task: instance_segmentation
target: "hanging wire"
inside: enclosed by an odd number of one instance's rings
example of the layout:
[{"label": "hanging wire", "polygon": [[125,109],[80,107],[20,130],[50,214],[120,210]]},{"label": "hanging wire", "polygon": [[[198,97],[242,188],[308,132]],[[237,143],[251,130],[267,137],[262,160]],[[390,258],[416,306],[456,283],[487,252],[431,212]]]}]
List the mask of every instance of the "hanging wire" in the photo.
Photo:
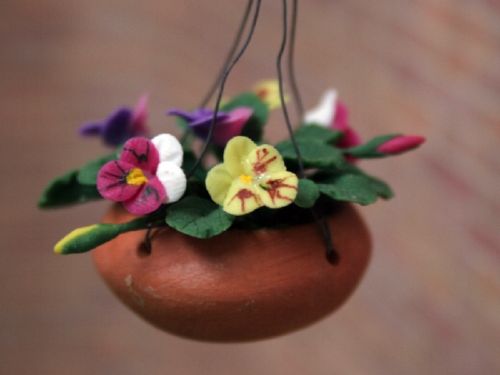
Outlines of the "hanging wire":
[{"label": "hanging wire", "polygon": [[243,55],[249,45],[254,33],[259,15],[261,3],[261,0],[256,0],[256,4],[254,14],[248,35],[242,47],[231,63],[226,67],[224,73],[219,81],[219,90],[214,109],[212,120],[207,137],[199,156],[194,165],[186,176],[189,179],[194,173],[201,163],[207,151],[212,138],[217,119],[218,114],[226,81],[231,71]]},{"label": "hanging wire", "polygon": [[288,33],[288,17],[287,0],[283,0],[283,30],[282,39],[279,51],[277,56],[276,63],[278,78],[280,100],[283,114],[285,119],[285,123],[295,152],[297,156],[297,160],[299,165],[299,176],[300,178],[304,177],[304,169],[302,157],[297,143],[294,136],[292,126],[290,120],[289,115],[284,96],[283,80],[282,65],[282,58],[287,45]]},{"label": "hanging wire", "polygon": [[304,108],[303,103],[298,86],[295,73],[294,57],[295,49],[295,44],[297,28],[298,6],[298,0],[293,0],[292,3],[291,28],[290,29],[290,42],[288,50],[288,72],[291,90],[295,103],[298,116],[300,121],[302,121],[304,116]]},{"label": "hanging wire", "polygon": [[[287,45],[288,33],[288,4],[287,0],[283,0],[283,36],[279,52],[276,61],[278,76],[280,99],[286,126],[293,146],[296,153],[299,166],[299,177],[304,178],[304,169],[302,157],[297,143],[295,139],[284,96],[282,66],[282,57]],[[322,213],[318,212],[315,208],[311,208],[310,212],[321,230],[326,249],[326,256],[329,262],[333,264],[337,264],[339,260],[339,256],[334,248],[330,230],[326,221]],[[291,44],[289,48],[288,65],[292,67],[289,73],[293,75],[293,55],[295,39],[294,37],[290,39]],[[294,4],[292,14],[292,29],[296,29],[297,9],[297,0],[294,0]],[[295,99],[299,106],[302,105],[297,87],[295,85],[294,94]],[[303,109],[299,107],[299,113]]]},{"label": "hanging wire", "polygon": [[214,81],[203,99],[199,104],[199,108],[205,107],[212,97],[216,90],[226,70],[228,65],[233,57],[241,41],[242,36],[247,24],[253,3],[253,0],[248,0],[240,25],[231,47],[225,59],[223,64]]}]

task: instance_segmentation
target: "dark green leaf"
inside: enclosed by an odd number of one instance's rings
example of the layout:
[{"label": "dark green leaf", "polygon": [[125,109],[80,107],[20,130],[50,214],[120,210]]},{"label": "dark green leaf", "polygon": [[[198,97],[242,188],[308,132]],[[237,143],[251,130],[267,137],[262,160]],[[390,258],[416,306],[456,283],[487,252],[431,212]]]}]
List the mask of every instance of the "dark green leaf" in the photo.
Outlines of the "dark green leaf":
[{"label": "dark green leaf", "polygon": [[111,240],[120,234],[130,231],[148,228],[148,223],[153,223],[155,214],[151,214],[122,224],[98,224],[76,229],[68,234],[55,245],[54,251],[59,254],[70,254],[87,252],[97,247],[102,244]]},{"label": "dark green leaf", "polygon": [[255,120],[255,118],[251,117],[246,124],[242,130],[241,135],[249,138],[258,143],[262,140],[263,132],[263,125],[265,124],[262,124]]},{"label": "dark green leaf", "polygon": [[300,179],[298,185],[298,191],[297,196],[294,202],[297,206],[304,208],[309,208],[313,206],[318,198],[319,198],[320,194],[319,190],[316,184],[312,181],[308,179]]},{"label": "dark green leaf", "polygon": [[[307,168],[340,168],[345,164],[345,160],[341,151],[336,148],[317,140],[296,140],[301,154],[304,165]],[[297,155],[291,141],[287,140],[278,144],[276,147],[285,160],[291,161],[297,163]]]},{"label": "dark green leaf", "polygon": [[338,131],[327,128],[314,124],[304,124],[298,128],[294,134],[296,139],[303,141],[313,140],[320,141],[326,143],[334,143],[343,137],[343,133]]},{"label": "dark green leaf", "polygon": [[215,236],[229,229],[233,222],[234,217],[224,212],[221,207],[208,200],[194,196],[190,196],[185,198],[167,208],[166,222],[169,226],[186,235],[202,239]]},{"label": "dark green leaf", "polygon": [[115,153],[102,157],[96,160],[92,161],[81,167],[78,173],[77,180],[79,184],[86,185],[96,185],[97,176],[100,169],[105,164],[109,161],[114,160],[118,157],[116,151]]},{"label": "dark green leaf", "polygon": [[373,203],[380,197],[384,199],[388,199],[392,197],[393,193],[389,186],[384,182],[374,177],[369,175],[354,167],[350,167],[342,172],[330,176],[317,183],[321,193],[335,200],[353,202],[363,205],[367,205]]},{"label": "dark green leaf", "polygon": [[104,243],[109,241],[117,236],[120,232],[120,225],[112,224],[96,224],[91,226],[76,229],[68,234],[55,245],[54,252],[61,254],[67,254],[82,253],[91,250]]},{"label": "dark green leaf", "polygon": [[186,131],[189,127],[188,128],[188,123],[184,118],[177,116],[175,116],[175,121],[177,126],[182,130]]},{"label": "dark green leaf", "polygon": [[[193,152],[188,150],[184,150],[184,154],[182,168],[184,170],[185,174],[188,174],[194,166],[197,160],[196,156]],[[196,179],[200,181],[204,181],[206,177],[207,172],[203,165],[201,163],[197,168],[193,175]]]},{"label": "dark green leaf", "polygon": [[62,206],[66,205],[86,202],[90,200],[100,199],[101,197],[95,186],[87,185],[83,185],[79,183],[77,178],[78,174],[78,170],[74,170],[66,174],[53,180],[45,190],[40,199],[38,204],[40,208],[49,208]]}]

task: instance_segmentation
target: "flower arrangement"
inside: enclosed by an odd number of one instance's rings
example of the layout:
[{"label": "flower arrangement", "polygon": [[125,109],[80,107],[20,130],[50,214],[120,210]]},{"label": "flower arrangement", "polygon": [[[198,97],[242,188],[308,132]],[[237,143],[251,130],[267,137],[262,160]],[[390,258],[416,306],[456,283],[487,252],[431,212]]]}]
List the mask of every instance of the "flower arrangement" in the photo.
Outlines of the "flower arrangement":
[{"label": "flower arrangement", "polygon": [[[171,134],[161,134],[150,138],[147,123],[147,97],[143,96],[135,108],[119,108],[103,121],[86,124],[79,130],[82,135],[100,137],[104,144],[114,148],[110,154],[92,161],[52,181],[42,194],[39,203],[40,208],[59,207],[103,198],[120,204],[137,218],[129,222],[118,224],[96,224],[73,230],[55,245],[55,252],[61,254],[82,253],[90,250],[128,231],[167,227],[192,237],[204,239],[216,236],[232,228],[255,230],[272,227],[276,228],[314,221],[319,213],[326,216],[342,202],[350,202],[362,205],[374,203],[378,198],[388,199],[394,196],[391,188],[383,181],[364,172],[357,164],[360,159],[379,158],[395,155],[414,149],[424,142],[424,137],[395,134],[383,135],[365,142],[350,125],[347,106],[339,100],[336,90],[327,90],[317,107],[308,111],[290,139],[271,145],[265,142],[263,135],[271,110],[279,106],[277,82],[265,81],[255,87],[254,91],[245,92],[226,101],[217,112],[203,107],[192,111],[172,109],[166,113],[174,117],[184,133],[180,141]],[[197,139],[206,140],[213,125],[212,140],[206,151],[217,161],[215,165],[208,165],[204,158],[197,157]]]}]

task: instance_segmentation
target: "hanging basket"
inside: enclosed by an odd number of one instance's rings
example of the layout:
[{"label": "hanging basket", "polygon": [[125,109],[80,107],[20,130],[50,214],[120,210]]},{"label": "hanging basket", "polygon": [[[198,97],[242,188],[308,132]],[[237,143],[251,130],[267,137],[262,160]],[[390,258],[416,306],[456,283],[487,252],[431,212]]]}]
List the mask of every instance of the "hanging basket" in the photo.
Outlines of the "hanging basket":
[{"label": "hanging basket", "polygon": [[[329,227],[335,231],[334,243],[342,261],[334,268],[325,260],[323,250],[324,244],[314,223],[295,226],[279,230],[265,229],[254,231],[230,230],[213,239],[199,240],[169,229],[162,230],[154,237],[151,253],[143,248],[144,231],[126,233],[96,249],[93,253],[94,264],[108,285],[120,300],[142,317],[159,328],[179,336],[206,341],[229,342],[258,340],[286,333],[308,325],[328,315],[340,307],[356,288],[369,262],[371,245],[368,231],[360,216],[352,206],[347,204],[342,206],[328,218]],[[130,220],[130,214],[115,204],[104,218],[104,222],[119,223]]]},{"label": "hanging basket", "polygon": [[[239,30],[220,73],[202,102],[192,112],[176,107],[167,111],[184,132],[181,138],[165,133],[152,137],[148,124],[147,95],[140,98],[135,107],[120,107],[103,120],[86,123],[80,129],[80,135],[99,138],[114,151],[52,180],[38,201],[41,208],[60,207],[102,198],[121,203],[111,207],[103,222],[77,228],[58,241],[53,250],[59,254],[74,254],[93,250],[94,261],[104,280],[122,301],[150,323],[173,334],[199,340],[225,342],[251,341],[279,335],[306,326],[336,310],[355,289],[369,262],[371,245],[368,232],[361,218],[350,204],[366,205],[394,196],[391,188],[383,181],[366,173],[356,164],[362,159],[384,158],[413,150],[425,141],[420,135],[383,134],[365,142],[349,123],[348,110],[334,89],[326,91],[317,106],[305,112],[294,73],[293,58],[298,1],[294,0],[289,13],[287,0],[283,0],[282,42],[276,58],[277,81],[263,81],[250,90],[222,100],[227,78],[248,47],[259,16],[261,0],[249,0]],[[288,138],[274,145],[265,143],[264,131],[272,110],[282,108]],[[288,51],[287,65],[292,97],[297,110],[297,124],[292,123],[287,107],[282,66],[284,51]],[[213,109],[206,107],[216,95]],[[248,27],[247,37],[241,37]]]}]

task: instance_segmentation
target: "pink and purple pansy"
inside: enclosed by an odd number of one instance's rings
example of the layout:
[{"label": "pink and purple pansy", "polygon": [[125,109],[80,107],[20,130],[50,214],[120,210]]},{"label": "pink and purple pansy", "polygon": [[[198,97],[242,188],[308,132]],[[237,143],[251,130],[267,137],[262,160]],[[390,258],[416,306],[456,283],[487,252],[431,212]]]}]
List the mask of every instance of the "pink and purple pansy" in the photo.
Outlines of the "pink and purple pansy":
[{"label": "pink and purple pansy", "polygon": [[152,140],[142,137],[134,137],[126,142],[118,160],[114,160],[107,163],[100,169],[97,179],[97,189],[104,198],[116,202],[121,202],[130,213],[137,215],[144,215],[156,211],[162,204],[176,202],[183,194],[186,187],[186,178],[181,168],[182,160],[182,147],[175,137],[168,134],[161,134]]},{"label": "pink and purple pansy", "polygon": [[337,91],[332,89],[325,92],[320,100],[318,106],[307,112],[304,118],[305,123],[318,125],[331,128],[339,131],[343,133],[343,136],[336,146],[341,148],[348,148],[358,146],[361,142],[361,138],[355,130],[350,125],[348,116],[349,116],[348,110],[345,104],[339,100]]},{"label": "pink and purple pansy", "polygon": [[107,119],[100,121],[87,123],[82,126],[79,131],[82,136],[100,136],[103,140],[105,144],[113,147],[121,145],[129,139],[136,136],[145,136],[149,133],[146,125],[147,117],[147,108],[148,98],[145,94],[139,100],[135,108],[123,107],[116,109]]},{"label": "pink and purple pansy", "polygon": [[[243,107],[239,107],[227,112],[218,112],[212,138],[212,142],[216,145],[223,147],[232,138],[241,134],[244,127],[254,112],[251,108]],[[190,128],[193,130],[194,134],[203,139],[208,137],[209,130],[213,120],[214,111],[209,109],[198,109],[191,112],[175,109],[167,111],[167,114],[177,116],[185,120]]]}]

